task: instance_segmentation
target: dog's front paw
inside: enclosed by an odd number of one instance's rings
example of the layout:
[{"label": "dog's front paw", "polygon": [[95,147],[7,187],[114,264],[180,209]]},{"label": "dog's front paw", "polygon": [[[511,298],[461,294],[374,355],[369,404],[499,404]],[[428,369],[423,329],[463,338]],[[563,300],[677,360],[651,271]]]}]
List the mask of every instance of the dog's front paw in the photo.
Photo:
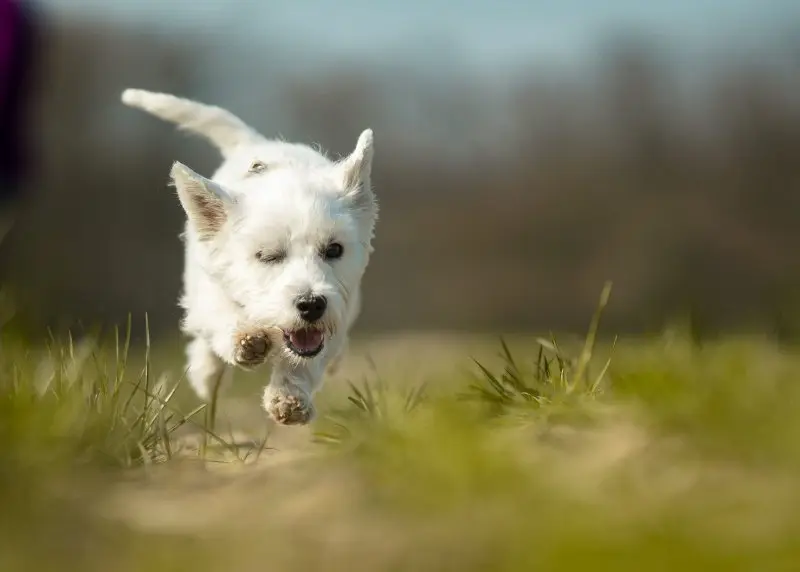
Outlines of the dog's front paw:
[{"label": "dog's front paw", "polygon": [[236,345],[234,353],[234,360],[237,365],[244,367],[254,367],[260,365],[265,361],[270,349],[270,341],[265,332],[258,332],[250,334],[238,334],[235,339]]},{"label": "dog's front paw", "polygon": [[274,390],[268,387],[265,392],[263,405],[268,414],[278,423],[284,425],[305,425],[311,422],[315,416],[315,410],[310,396],[298,388],[290,387],[284,387]]}]

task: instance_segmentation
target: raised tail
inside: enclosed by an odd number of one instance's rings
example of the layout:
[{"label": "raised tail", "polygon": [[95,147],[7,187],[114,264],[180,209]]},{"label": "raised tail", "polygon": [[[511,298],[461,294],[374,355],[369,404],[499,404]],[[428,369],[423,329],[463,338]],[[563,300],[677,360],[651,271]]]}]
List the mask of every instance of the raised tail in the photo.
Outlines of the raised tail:
[{"label": "raised tail", "polygon": [[262,136],[249,127],[240,119],[225,109],[178,97],[168,94],[136,89],[126,89],[121,96],[122,102],[128,106],[141,109],[163,120],[176,124],[179,128],[204,137],[220,150],[222,155],[227,156],[236,146],[261,140]]}]

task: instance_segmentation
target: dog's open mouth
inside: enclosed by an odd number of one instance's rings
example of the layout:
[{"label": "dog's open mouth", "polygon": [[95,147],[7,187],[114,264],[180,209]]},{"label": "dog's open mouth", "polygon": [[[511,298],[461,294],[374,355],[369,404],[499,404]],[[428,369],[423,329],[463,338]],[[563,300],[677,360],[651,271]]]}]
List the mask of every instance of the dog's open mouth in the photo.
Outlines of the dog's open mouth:
[{"label": "dog's open mouth", "polygon": [[309,358],[315,356],[320,353],[324,345],[324,334],[322,330],[311,328],[303,328],[296,330],[288,331],[284,332],[284,340],[289,350],[301,357]]}]

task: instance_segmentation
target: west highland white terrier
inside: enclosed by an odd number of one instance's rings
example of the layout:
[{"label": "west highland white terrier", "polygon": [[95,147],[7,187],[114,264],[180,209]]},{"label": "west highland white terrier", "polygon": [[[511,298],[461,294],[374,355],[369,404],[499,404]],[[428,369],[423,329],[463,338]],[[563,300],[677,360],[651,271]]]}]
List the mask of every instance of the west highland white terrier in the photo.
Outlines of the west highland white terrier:
[{"label": "west highland white terrier", "polygon": [[378,208],[370,183],[374,136],[369,128],[361,133],[352,154],[336,162],[309,146],[267,139],[225,109],[161,93],[130,89],[123,92],[121,101],[208,139],[220,152],[224,161],[209,180],[177,161],[171,166],[171,179],[187,217],[184,235],[185,259],[181,305],[185,312],[180,329],[192,339],[187,346],[188,378],[197,395],[205,401],[214,400],[227,365],[251,369],[269,361],[273,369],[263,395],[263,407],[274,420],[285,425],[306,424],[314,418],[313,394],[321,387],[326,370],[335,367],[347,345],[349,331],[360,311],[360,284],[369,261]]}]

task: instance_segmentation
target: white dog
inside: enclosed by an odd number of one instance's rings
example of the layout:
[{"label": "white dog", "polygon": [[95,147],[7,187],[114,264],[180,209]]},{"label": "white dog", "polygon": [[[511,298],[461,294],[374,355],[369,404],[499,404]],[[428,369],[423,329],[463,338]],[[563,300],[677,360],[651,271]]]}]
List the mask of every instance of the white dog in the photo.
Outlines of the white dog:
[{"label": "white dog", "polygon": [[184,290],[180,303],[185,312],[181,330],[193,338],[187,348],[189,381],[202,400],[213,399],[227,364],[251,369],[274,357],[270,381],[264,391],[263,406],[273,419],[282,424],[306,424],[314,418],[313,395],[321,386],[326,369],[335,365],[346,346],[349,331],[360,310],[360,284],[371,254],[377,207],[370,181],[374,137],[369,129],[362,132],[352,153],[336,163],[308,146],[267,139],[226,110],[166,94],[128,89],[122,95],[122,101],[206,138],[220,150],[224,161],[210,180],[176,161],[170,174],[186,216]]}]

